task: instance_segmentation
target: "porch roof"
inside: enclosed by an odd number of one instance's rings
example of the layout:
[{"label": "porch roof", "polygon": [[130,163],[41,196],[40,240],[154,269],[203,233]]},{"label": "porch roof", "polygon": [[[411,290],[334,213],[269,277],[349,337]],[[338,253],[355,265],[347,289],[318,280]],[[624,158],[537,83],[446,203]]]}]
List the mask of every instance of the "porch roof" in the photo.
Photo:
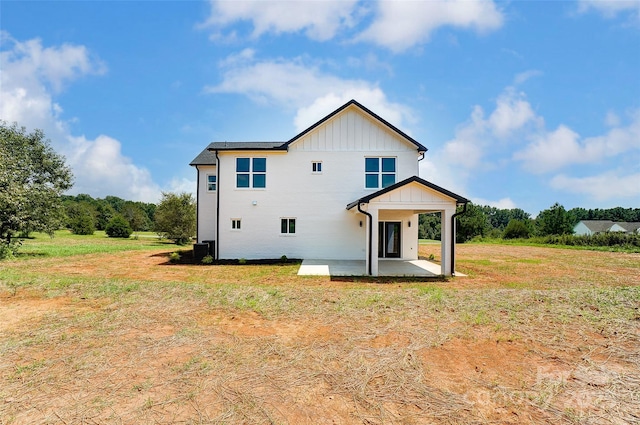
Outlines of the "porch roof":
[{"label": "porch roof", "polygon": [[412,183],[416,183],[455,200],[457,204],[464,204],[470,201],[463,197],[436,185],[417,176],[413,176],[404,180],[360,198],[348,204],[346,208],[349,210],[363,203],[368,203],[372,200],[380,196],[403,187]]}]

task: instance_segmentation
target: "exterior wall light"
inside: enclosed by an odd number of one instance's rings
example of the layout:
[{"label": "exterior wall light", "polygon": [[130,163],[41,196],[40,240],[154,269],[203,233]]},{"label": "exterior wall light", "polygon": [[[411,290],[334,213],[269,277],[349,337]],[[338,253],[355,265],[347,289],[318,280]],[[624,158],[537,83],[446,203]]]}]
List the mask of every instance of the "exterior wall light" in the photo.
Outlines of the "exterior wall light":
[{"label": "exterior wall light", "polygon": [[257,201],[253,200],[255,201],[252,201],[252,205],[255,206],[257,205]]},{"label": "exterior wall light", "polygon": [[408,227],[411,227],[411,221],[408,221]]},{"label": "exterior wall light", "polygon": [[359,221],[359,227],[362,227],[363,226],[363,222],[361,221]]}]

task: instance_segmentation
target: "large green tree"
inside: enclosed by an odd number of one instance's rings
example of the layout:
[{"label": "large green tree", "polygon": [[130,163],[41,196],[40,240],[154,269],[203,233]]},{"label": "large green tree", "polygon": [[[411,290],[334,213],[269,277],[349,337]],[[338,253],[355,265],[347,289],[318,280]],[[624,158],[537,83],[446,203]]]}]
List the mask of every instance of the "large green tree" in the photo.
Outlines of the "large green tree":
[{"label": "large green tree", "polygon": [[163,192],[161,201],[155,212],[155,231],[164,236],[175,241],[178,244],[187,244],[195,234],[196,228],[196,203],[192,195],[188,193],[184,193],[176,194]]},{"label": "large green tree", "polygon": [[30,133],[23,127],[16,124],[10,125],[0,120],[0,239],[5,246],[11,245],[11,239],[17,232],[43,231],[52,235],[54,230],[60,227],[64,217],[64,209],[61,199],[61,194],[72,187],[73,178],[71,170],[65,163],[65,158],[55,152],[41,130],[36,130]]},{"label": "large green tree", "polygon": [[541,211],[535,220],[539,235],[543,236],[552,235],[573,234],[573,221],[570,214],[566,211],[564,207],[558,203],[556,203],[548,209]]}]

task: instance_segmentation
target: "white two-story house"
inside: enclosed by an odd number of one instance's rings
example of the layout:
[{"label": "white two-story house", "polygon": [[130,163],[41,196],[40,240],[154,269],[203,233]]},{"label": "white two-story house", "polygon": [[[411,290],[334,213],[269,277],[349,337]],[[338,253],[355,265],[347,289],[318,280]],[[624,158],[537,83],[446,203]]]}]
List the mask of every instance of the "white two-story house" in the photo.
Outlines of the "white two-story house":
[{"label": "white two-story house", "polygon": [[365,260],[366,274],[377,276],[379,259],[395,258],[409,260],[418,259],[418,213],[440,212],[442,217],[441,274],[452,275],[455,244],[455,229],[454,216],[457,206],[469,202],[462,197],[418,177],[418,164],[427,150],[424,146],[353,99],[287,142],[215,142],[208,145],[191,163],[197,170],[197,241],[214,240],[214,259],[261,259],[282,257],[308,259]]}]

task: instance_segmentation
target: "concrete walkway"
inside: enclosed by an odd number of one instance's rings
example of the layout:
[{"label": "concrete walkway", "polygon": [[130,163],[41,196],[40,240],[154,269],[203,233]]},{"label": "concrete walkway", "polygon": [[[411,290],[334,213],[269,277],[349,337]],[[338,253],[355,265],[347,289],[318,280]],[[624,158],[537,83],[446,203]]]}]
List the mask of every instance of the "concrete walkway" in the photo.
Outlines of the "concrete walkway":
[{"label": "concrete walkway", "polygon": [[[364,260],[326,260],[304,259],[299,269],[298,275],[305,276],[311,275],[330,276],[366,276],[366,264]],[[409,276],[432,277],[441,276],[441,265],[425,260],[379,260],[379,276]],[[463,275],[456,272],[456,276],[465,276]]]}]

